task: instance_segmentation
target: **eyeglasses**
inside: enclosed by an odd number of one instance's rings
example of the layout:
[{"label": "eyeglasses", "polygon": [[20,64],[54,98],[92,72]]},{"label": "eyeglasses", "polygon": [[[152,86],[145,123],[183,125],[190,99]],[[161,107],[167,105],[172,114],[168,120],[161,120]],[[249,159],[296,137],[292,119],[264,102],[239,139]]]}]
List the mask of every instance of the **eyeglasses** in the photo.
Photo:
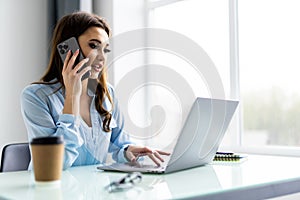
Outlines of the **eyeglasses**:
[{"label": "eyeglasses", "polygon": [[131,172],[133,173],[129,173],[124,177],[118,181],[114,181],[107,186],[105,187],[108,191],[109,192],[117,192],[126,190],[131,188],[136,184],[141,182],[142,178],[142,174],[138,172]]}]

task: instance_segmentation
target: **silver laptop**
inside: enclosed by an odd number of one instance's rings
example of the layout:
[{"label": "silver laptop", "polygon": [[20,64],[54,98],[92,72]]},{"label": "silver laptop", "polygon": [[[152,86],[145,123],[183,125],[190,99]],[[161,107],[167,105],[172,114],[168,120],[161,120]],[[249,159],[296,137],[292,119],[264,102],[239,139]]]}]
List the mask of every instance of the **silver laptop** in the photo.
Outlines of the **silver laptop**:
[{"label": "silver laptop", "polygon": [[186,169],[204,165],[210,163],[213,159],[217,151],[226,131],[238,105],[238,101],[232,100],[226,100],[197,97],[193,104],[183,127],[177,139],[173,151],[166,162],[165,162],[159,167],[155,166],[155,164],[151,165],[145,165],[138,163],[133,164],[131,163],[115,163],[108,165],[100,165],[96,168],[103,170],[114,171],[132,172],[136,171],[144,173],[168,173]]}]

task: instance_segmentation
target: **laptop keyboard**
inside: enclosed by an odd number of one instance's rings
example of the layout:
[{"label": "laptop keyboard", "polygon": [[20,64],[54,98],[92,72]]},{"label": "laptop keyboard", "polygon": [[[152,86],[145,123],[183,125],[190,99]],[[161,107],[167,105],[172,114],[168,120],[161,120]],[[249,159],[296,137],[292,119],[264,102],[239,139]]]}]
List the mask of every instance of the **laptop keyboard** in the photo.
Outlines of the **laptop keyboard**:
[{"label": "laptop keyboard", "polygon": [[133,168],[144,168],[155,169],[159,169],[163,167],[159,166],[147,164],[135,163],[134,163],[128,163],[127,165]]}]

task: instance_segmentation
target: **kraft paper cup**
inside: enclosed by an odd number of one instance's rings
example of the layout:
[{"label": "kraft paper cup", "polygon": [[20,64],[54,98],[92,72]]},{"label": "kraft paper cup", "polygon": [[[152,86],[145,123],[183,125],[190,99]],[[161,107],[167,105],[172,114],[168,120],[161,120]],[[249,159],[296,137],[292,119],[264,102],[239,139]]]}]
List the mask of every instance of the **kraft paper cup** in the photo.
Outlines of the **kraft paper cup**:
[{"label": "kraft paper cup", "polygon": [[30,142],[32,155],[33,164],[33,168],[36,185],[45,186],[55,185],[60,184],[60,181],[63,168],[64,145],[62,137],[42,137],[38,138],[35,138]]}]

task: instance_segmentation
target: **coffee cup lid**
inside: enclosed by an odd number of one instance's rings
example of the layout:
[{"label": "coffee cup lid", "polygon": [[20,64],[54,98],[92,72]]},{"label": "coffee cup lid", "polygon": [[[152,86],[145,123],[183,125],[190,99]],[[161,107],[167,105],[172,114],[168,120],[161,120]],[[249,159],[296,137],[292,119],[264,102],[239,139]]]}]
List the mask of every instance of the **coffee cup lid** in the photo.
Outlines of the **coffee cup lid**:
[{"label": "coffee cup lid", "polygon": [[49,136],[47,137],[40,137],[34,138],[32,139],[30,144],[59,144],[63,143],[63,138],[58,136],[54,136],[54,137]]}]

